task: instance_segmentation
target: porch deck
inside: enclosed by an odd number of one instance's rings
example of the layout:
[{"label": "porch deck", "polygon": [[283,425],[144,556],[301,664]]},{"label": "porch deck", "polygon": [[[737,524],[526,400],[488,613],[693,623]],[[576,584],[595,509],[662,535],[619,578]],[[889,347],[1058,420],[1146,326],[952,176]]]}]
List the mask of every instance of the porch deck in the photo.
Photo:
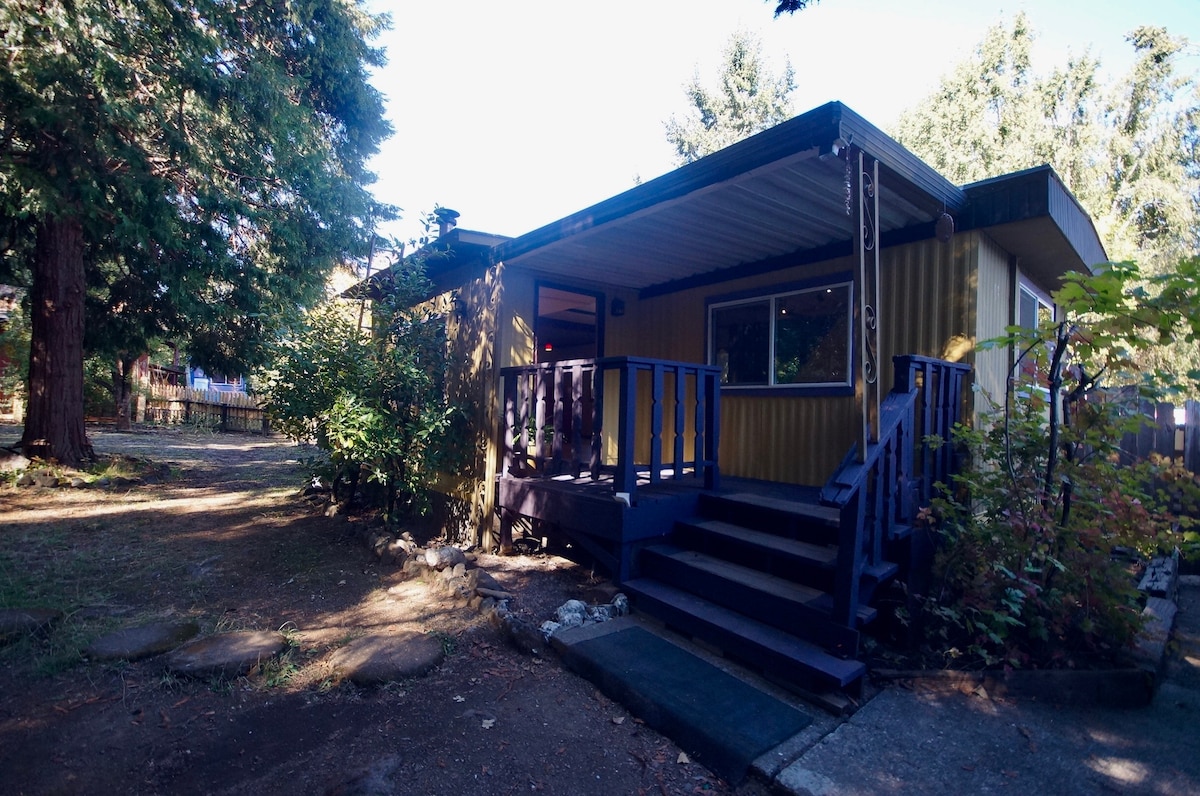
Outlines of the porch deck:
[{"label": "porch deck", "polygon": [[[860,629],[876,617],[872,596],[889,580],[912,571],[925,553],[916,530],[917,508],[928,504],[934,483],[947,481],[954,469],[953,446],[924,445],[926,436],[948,439],[958,414],[967,366],[920,357],[897,357],[895,385],[879,409],[878,429],[863,450],[853,449],[823,488],[718,476],[719,391],[710,375],[700,370],[689,391],[682,375],[690,365],[640,360],[609,360],[622,372],[614,466],[596,466],[606,452],[603,392],[580,375],[581,362],[553,368],[514,369],[508,372],[505,438],[513,441],[497,489],[502,544],[511,542],[515,524],[525,522],[536,537],[557,537],[585,551],[616,579],[639,608],[810,690],[855,690],[866,668],[856,661]],[[637,412],[635,375],[640,369],[654,376],[650,411]],[[694,460],[685,461],[682,435],[695,428]],[[676,390],[663,390],[664,373],[670,373]],[[640,451],[652,464],[639,464],[639,436],[647,437]],[[664,463],[663,449],[675,453]]]}]

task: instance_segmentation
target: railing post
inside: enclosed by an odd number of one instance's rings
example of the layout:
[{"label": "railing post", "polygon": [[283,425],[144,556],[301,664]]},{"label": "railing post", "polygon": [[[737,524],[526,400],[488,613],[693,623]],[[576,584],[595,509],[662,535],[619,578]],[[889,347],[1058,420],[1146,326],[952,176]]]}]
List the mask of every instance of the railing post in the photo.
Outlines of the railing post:
[{"label": "railing post", "polygon": [[[686,394],[687,380],[686,369],[678,365],[675,369],[674,421],[673,458],[673,477],[678,480],[684,476],[684,435],[686,424]],[[696,386],[698,390],[700,386],[699,371],[697,370]]]},{"label": "railing post", "polygon": [[637,477],[635,463],[636,425],[636,401],[637,371],[631,362],[626,361],[621,364],[620,375],[619,419],[617,449],[617,468],[615,477],[616,491],[628,493],[631,499],[636,490]]},{"label": "railing post", "polygon": [[581,474],[584,455],[582,448],[583,409],[583,367],[577,363],[570,369],[571,385],[571,446],[571,470],[573,477],[578,478]]},{"label": "railing post", "polygon": [[517,391],[518,380],[522,377],[517,373],[509,373],[502,376],[503,382],[502,394],[504,403],[503,412],[502,443],[502,463],[501,474],[505,476],[513,475],[514,457],[514,447],[516,443]]},{"label": "railing post", "polygon": [[665,368],[656,362],[652,367],[650,450],[650,483],[658,483],[661,479],[664,382],[664,376]]},{"label": "railing post", "polygon": [[598,481],[603,460],[602,435],[604,416],[604,371],[600,363],[594,363],[592,374],[593,415],[592,426],[592,437],[590,467],[591,479]]},{"label": "railing post", "polygon": [[720,391],[719,378],[715,370],[706,370],[703,380],[705,384],[705,390],[699,390],[700,379],[698,376],[698,396],[704,396],[703,402],[697,407],[697,417],[705,416],[703,421],[697,420],[698,425],[703,422],[705,431],[703,449],[705,465],[705,487],[710,490],[718,489],[720,482],[719,466],[718,462],[720,425],[720,410],[719,399]]}]

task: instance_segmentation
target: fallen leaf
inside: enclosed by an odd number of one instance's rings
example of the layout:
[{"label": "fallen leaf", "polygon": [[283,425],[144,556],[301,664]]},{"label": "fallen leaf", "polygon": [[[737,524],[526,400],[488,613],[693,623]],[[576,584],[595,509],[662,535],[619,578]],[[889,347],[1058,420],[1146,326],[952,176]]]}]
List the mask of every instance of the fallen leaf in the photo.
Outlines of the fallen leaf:
[{"label": "fallen leaf", "polygon": [[620,716],[616,716],[612,718],[612,723],[616,725],[620,725],[624,723],[626,717]]},{"label": "fallen leaf", "polygon": [[969,765],[965,764],[960,767],[964,770],[970,772],[976,769],[976,765]]},{"label": "fallen leaf", "polygon": [[460,703],[465,702],[465,698],[460,695],[456,695],[453,697],[453,701]]},{"label": "fallen leaf", "polygon": [[677,764],[686,764],[690,763],[690,758],[684,752],[680,752],[677,759]]},{"label": "fallen leaf", "polygon": [[484,719],[480,722],[483,729],[490,729],[496,724],[496,719]]}]

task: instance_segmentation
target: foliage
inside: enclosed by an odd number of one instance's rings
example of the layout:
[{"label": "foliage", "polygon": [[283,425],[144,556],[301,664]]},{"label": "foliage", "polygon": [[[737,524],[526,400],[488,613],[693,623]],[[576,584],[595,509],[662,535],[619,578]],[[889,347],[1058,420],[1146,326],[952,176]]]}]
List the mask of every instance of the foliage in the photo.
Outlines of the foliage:
[{"label": "foliage", "polygon": [[1141,276],[1131,264],[1113,264],[1094,275],[1074,275],[1054,297],[1063,312],[1061,321],[1033,330],[1016,327],[988,345],[1012,346],[1019,353],[1003,409],[995,412],[990,427],[958,430],[955,441],[969,452],[970,464],[924,516],[940,530],[941,544],[934,564],[934,587],[920,599],[929,640],[962,665],[1075,666],[1084,656],[1113,656],[1133,642],[1140,627],[1140,605],[1127,552],[1148,555],[1181,543],[1194,522],[1178,512],[1200,506],[1200,480],[1173,461],[1156,458],[1130,464],[1122,462],[1119,445],[1125,432],[1136,430],[1141,415],[1126,413],[1118,402],[1106,402],[1097,389],[1102,377],[1147,393],[1159,383],[1154,374],[1138,372],[1135,351],[1182,327],[1192,345],[1200,336],[1200,260],[1181,263],[1178,273],[1149,280],[1158,289],[1154,296],[1138,285]]},{"label": "foliage", "polygon": [[[385,21],[366,14],[355,0],[294,0],[278,3],[208,0],[127,2],[14,0],[0,6],[0,42],[6,62],[0,73],[0,215],[8,272],[28,274],[35,298],[41,286],[63,286],[67,295],[81,294],[86,282],[86,344],[89,351],[132,362],[155,337],[177,340],[205,368],[236,373],[263,356],[277,317],[317,299],[331,263],[362,248],[364,219],[379,212],[364,187],[373,179],[365,164],[387,132],[381,97],[367,82],[367,68],[382,63],[382,55],[366,44]],[[41,358],[30,379],[57,380],[78,372],[81,324],[67,323],[57,307],[34,327],[34,348]],[[30,420],[49,427],[82,421],[76,406],[37,406],[31,402]],[[74,390],[34,389],[49,404]],[[70,458],[79,451],[49,451]]]},{"label": "foliage", "polygon": [[795,89],[794,72],[789,61],[782,75],[777,77],[764,66],[761,41],[745,31],[738,31],[732,35],[725,49],[719,87],[715,92],[704,88],[697,73],[685,89],[690,105],[688,115],[681,119],[673,115],[665,124],[667,140],[675,147],[679,164],[689,163],[756,133],[777,125],[791,117],[790,95]]},{"label": "foliage", "polygon": [[0,321],[0,400],[19,394],[23,394],[28,372],[30,336],[30,329],[27,316],[20,302],[13,301],[13,309],[8,311],[6,320]]},{"label": "foliage", "polygon": [[[967,183],[1043,164],[1050,164],[1094,220],[1111,260],[1136,260],[1146,275],[1161,275],[1181,261],[1200,254],[1200,163],[1196,160],[1200,136],[1200,84],[1195,75],[1179,74],[1189,44],[1159,27],[1140,27],[1127,34],[1136,58],[1128,73],[1106,86],[1099,60],[1086,53],[1071,56],[1047,74],[1034,73],[1030,56],[1035,33],[1022,13],[1007,27],[999,24],[988,31],[972,55],[947,74],[932,95],[902,115],[894,132],[896,139],[955,183]],[[1147,367],[1171,367],[1180,373],[1200,366],[1196,346],[1145,347],[1138,355]]]},{"label": "foliage", "polygon": [[[778,0],[774,14],[776,18],[784,13],[793,14],[797,11],[801,11],[812,5],[816,5],[820,0]],[[768,0],[768,2],[773,2],[777,0]]]},{"label": "foliage", "polygon": [[390,270],[384,298],[375,304],[375,334],[366,334],[358,328],[358,305],[329,304],[311,313],[277,346],[274,362],[263,378],[268,410],[276,427],[296,440],[312,439],[328,455],[336,471],[334,487],[349,485],[351,499],[361,473],[381,490],[381,501],[390,516],[407,509],[423,510],[429,480],[456,466],[459,448],[451,433],[458,411],[445,396],[444,377],[447,364],[444,321],[424,299],[429,290],[421,266],[409,260]]}]

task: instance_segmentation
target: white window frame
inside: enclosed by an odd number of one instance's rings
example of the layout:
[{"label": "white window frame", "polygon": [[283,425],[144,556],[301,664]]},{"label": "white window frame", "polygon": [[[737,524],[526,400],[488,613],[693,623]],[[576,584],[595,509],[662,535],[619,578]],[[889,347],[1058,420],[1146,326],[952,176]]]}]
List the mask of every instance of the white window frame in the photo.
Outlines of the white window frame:
[{"label": "white window frame", "polygon": [[[767,303],[769,321],[767,359],[767,384],[721,384],[721,390],[793,390],[854,388],[854,292],[852,279],[833,282],[823,283],[802,288],[752,295],[741,298],[710,303],[707,308],[707,322],[706,359],[710,365],[716,365],[714,354],[715,330],[714,315],[718,310],[738,306]],[[786,383],[776,383],[776,322],[778,301],[793,296],[822,291],[830,291],[844,287],[847,291],[847,303],[846,378],[841,381]]]}]

